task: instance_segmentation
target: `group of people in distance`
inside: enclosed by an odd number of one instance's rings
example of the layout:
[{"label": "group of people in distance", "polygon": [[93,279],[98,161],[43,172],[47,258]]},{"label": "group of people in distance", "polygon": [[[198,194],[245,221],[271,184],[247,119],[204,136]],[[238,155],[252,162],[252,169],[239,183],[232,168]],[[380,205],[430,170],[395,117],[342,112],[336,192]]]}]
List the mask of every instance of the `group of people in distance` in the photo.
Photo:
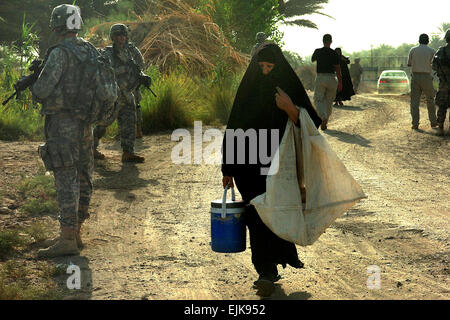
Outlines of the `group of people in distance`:
[{"label": "group of people in distance", "polygon": [[[265,42],[264,34],[258,33],[256,46],[252,49],[252,59],[238,88],[226,129],[241,129],[245,131],[251,128],[256,129],[260,133],[265,130],[279,130],[279,146],[289,118],[297,126],[301,126],[299,119],[299,108],[305,108],[318,129],[326,130],[334,102],[342,105],[342,101],[348,100],[357,91],[362,70],[358,60],[351,69],[355,79],[352,83],[348,68],[349,60],[343,56],[340,49],[331,50],[332,37],[328,34],[323,36],[323,47],[315,50],[311,58],[312,62],[317,62],[317,73],[314,90],[314,108],[311,103],[305,88],[277,45],[273,43]],[[249,230],[252,259],[254,267],[259,276],[254,285],[260,295],[268,296],[276,289],[274,283],[281,278],[278,272],[277,264],[285,267],[289,265],[295,268],[302,268],[303,264],[299,259],[295,245],[278,237],[264,224],[253,206],[249,205],[244,214],[244,220]],[[227,163],[227,153],[236,155],[235,150],[229,150],[226,142],[227,130],[225,134],[223,146],[222,177],[223,186],[237,187],[243,198],[244,202],[249,203],[251,199],[266,192],[266,176],[261,175],[261,168],[268,164],[251,163],[246,156],[246,162],[238,164],[238,162]],[[248,152],[252,142],[260,149],[270,150],[271,142],[258,137],[257,143],[246,140],[244,152]],[[445,63],[446,49],[439,50],[442,62],[439,67],[443,72],[450,69],[450,63]],[[449,97],[448,84],[442,86],[440,100],[444,101],[447,109]],[[442,110],[439,118],[442,122],[446,115]],[[446,36],[450,42],[450,30]],[[436,62],[432,68],[438,68]]]}]

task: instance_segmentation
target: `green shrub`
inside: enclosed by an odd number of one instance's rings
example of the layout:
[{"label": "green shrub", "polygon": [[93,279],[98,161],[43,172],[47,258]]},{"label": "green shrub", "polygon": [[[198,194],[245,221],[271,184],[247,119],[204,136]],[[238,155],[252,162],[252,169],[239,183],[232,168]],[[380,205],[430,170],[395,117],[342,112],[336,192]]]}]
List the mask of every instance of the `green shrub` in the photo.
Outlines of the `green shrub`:
[{"label": "green shrub", "polygon": [[174,72],[166,76],[163,76],[154,80],[153,90],[158,97],[154,97],[149,91],[142,91],[143,97],[141,103],[141,107],[143,119],[143,132],[147,133],[164,130],[171,130],[182,127],[192,126],[193,117],[193,112],[195,109],[195,104],[197,88],[193,80],[183,73]]},{"label": "green shrub", "polygon": [[24,242],[20,235],[19,236],[19,231],[15,230],[4,230],[0,231],[0,259],[4,258],[13,251],[14,251],[14,248],[19,246],[23,244]]},{"label": "green shrub", "polygon": [[5,109],[0,111],[0,140],[13,141],[19,140],[40,141],[44,140],[44,136],[43,123],[44,125],[43,117],[39,115],[38,110],[27,110],[27,111],[15,109],[18,103],[10,102],[16,105],[12,108]]}]

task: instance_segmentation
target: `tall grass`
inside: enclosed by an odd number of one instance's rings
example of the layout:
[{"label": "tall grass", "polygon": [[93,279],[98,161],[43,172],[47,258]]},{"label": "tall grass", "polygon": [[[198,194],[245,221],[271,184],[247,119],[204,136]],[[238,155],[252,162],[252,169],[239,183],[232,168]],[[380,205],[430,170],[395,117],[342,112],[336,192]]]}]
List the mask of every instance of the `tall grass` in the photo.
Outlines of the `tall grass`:
[{"label": "tall grass", "polygon": [[194,121],[201,121],[206,125],[210,124],[219,125],[226,123],[230,112],[237,88],[241,78],[241,74],[228,74],[225,76],[218,77],[214,74],[209,77],[203,78],[188,75],[184,70],[177,70],[167,75],[154,74],[152,87],[157,96],[155,98],[149,91],[143,92],[143,99],[141,103],[144,124],[143,127],[144,133],[148,133],[185,127],[191,127]]},{"label": "tall grass", "polygon": [[26,110],[21,109],[23,105],[21,107],[20,102],[10,101],[11,105],[7,108],[0,109],[0,140],[14,141],[18,140],[41,141],[44,139],[44,133],[43,129],[44,123],[43,118],[36,109]]},{"label": "tall grass", "polygon": [[[11,100],[6,106],[0,105],[0,140],[41,140],[43,137],[43,120],[38,111],[31,101],[31,94],[28,89]],[[25,14],[24,16],[22,26],[21,38],[11,46],[0,46],[0,98],[2,102],[15,91],[14,84],[24,73],[30,65],[32,60],[37,57],[37,53],[36,49],[37,43],[37,37],[32,31],[34,25],[30,26],[25,23]]]}]

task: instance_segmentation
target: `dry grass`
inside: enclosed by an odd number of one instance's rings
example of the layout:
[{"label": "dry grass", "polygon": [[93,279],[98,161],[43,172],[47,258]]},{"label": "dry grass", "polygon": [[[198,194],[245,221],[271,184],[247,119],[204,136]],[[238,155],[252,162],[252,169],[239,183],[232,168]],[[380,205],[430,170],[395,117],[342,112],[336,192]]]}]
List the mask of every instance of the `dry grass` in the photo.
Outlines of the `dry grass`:
[{"label": "dry grass", "polygon": [[[237,71],[248,63],[249,55],[241,53],[234,49],[224,36],[220,28],[212,21],[211,17],[197,12],[187,2],[174,0],[164,0],[152,5],[145,14],[136,17],[136,21],[121,22],[128,25],[131,30],[131,39],[141,50],[146,62],[158,66],[163,73],[183,65],[186,70],[200,74],[212,71],[219,60],[227,64]],[[91,28],[92,39],[102,39],[112,23],[104,23]],[[97,41],[96,45],[104,45],[107,43]]]}]

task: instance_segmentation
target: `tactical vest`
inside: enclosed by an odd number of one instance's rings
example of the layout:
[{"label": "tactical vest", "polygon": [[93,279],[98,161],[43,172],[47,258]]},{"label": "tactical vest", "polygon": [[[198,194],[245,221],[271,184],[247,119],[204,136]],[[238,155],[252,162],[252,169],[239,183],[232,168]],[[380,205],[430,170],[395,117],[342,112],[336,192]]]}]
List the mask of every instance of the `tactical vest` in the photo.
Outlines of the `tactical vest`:
[{"label": "tactical vest", "polygon": [[120,52],[120,57],[113,47],[114,46],[107,46],[104,50],[104,54],[110,58],[115,72],[117,82],[121,91],[130,92],[137,88],[140,72],[139,67],[133,59],[133,55],[130,49],[126,45]]},{"label": "tactical vest", "polygon": [[63,55],[65,56],[65,59],[61,76],[51,95],[45,99],[41,113],[44,114],[53,114],[63,112],[71,113],[73,110],[73,102],[76,101],[76,98],[81,77],[81,62],[76,56],[76,55],[62,48],[61,45],[69,44],[77,48],[78,55],[84,57],[89,54],[88,47],[83,45],[85,41],[79,38],[72,38],[64,40],[59,44],[49,48],[48,56],[52,50],[61,50]]}]

